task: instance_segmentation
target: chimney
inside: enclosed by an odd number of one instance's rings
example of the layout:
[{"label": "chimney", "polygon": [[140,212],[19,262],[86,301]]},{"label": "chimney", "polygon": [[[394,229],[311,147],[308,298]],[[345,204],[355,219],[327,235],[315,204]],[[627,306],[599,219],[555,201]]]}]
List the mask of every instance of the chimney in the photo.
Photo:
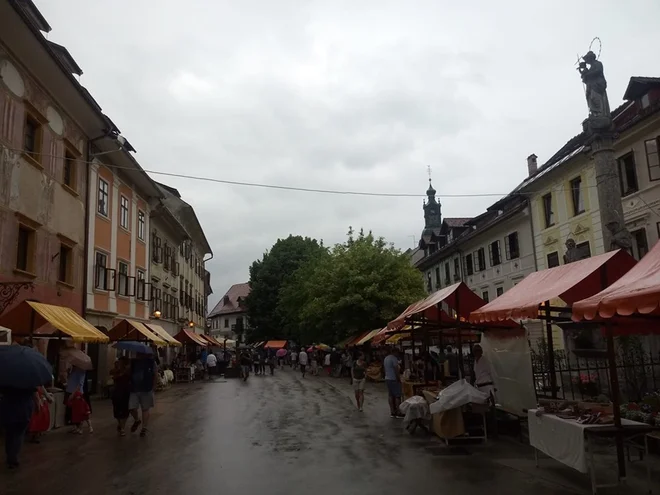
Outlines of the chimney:
[{"label": "chimney", "polygon": [[528,171],[528,175],[531,176],[535,174],[537,172],[538,168],[537,161],[537,156],[534,154],[530,154],[527,159]]}]

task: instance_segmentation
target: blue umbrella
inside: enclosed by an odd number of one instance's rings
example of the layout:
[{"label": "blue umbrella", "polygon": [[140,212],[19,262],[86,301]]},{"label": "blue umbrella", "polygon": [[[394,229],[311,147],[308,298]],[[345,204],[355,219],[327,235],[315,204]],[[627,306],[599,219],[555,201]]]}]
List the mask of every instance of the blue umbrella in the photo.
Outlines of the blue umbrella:
[{"label": "blue umbrella", "polygon": [[49,384],[53,381],[53,372],[52,367],[41,353],[29,347],[14,345],[8,346],[0,346],[0,387],[4,387],[20,389],[30,389]]},{"label": "blue umbrella", "polygon": [[119,341],[114,344],[115,349],[124,350],[130,352],[145,354],[153,354],[152,348],[145,344],[140,342],[134,341]]}]

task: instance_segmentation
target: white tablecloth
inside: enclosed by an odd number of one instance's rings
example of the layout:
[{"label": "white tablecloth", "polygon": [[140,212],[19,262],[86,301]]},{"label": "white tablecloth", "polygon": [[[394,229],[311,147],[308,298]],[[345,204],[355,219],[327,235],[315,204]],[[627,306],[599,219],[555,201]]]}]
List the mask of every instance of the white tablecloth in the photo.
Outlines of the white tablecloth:
[{"label": "white tablecloth", "polygon": [[[529,434],[530,444],[535,448],[558,461],[583,473],[588,473],[585,451],[585,428],[600,428],[607,425],[582,425],[573,420],[563,419],[551,414],[546,414],[536,417],[536,409],[532,409],[528,411]],[[641,425],[638,422],[622,419],[622,425]]]}]

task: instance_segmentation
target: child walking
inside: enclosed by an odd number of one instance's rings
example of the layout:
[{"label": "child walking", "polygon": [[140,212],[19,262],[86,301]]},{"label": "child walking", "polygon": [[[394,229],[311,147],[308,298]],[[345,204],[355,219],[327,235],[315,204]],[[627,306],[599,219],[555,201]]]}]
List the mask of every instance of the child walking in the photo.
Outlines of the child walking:
[{"label": "child walking", "polygon": [[82,435],[83,431],[82,427],[84,422],[87,424],[90,434],[93,433],[93,429],[90,417],[91,417],[91,411],[89,405],[81,392],[78,389],[71,397],[69,400],[69,405],[71,408],[71,415],[72,423],[76,425],[72,433]]}]

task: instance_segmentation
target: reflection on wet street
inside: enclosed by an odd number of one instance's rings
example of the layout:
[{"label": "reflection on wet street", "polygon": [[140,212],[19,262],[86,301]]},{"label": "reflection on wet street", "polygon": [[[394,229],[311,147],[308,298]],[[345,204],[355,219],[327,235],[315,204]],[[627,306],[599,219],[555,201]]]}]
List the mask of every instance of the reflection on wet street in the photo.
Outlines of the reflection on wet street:
[{"label": "reflection on wet street", "polygon": [[484,494],[494,489],[504,489],[506,493],[545,495],[567,493],[565,489],[495,463],[484,452],[466,450],[463,455],[450,455],[438,438],[421,435],[411,436],[403,430],[400,420],[391,419],[381,395],[367,391],[365,413],[357,412],[344,391],[313,377],[302,379],[299,374],[287,370],[272,377],[251,377],[247,383],[235,379],[176,386],[158,395],[151,436],[143,440],[134,434],[118,439],[107,401],[96,402],[94,411],[95,431],[93,435],[75,436],[61,430],[47,434],[40,445],[26,445],[22,457],[23,466],[17,473],[0,472],[0,491],[3,495],[47,493],[72,495],[113,494],[178,494],[205,493],[289,495],[306,494],[360,495],[450,491],[457,494]]}]

